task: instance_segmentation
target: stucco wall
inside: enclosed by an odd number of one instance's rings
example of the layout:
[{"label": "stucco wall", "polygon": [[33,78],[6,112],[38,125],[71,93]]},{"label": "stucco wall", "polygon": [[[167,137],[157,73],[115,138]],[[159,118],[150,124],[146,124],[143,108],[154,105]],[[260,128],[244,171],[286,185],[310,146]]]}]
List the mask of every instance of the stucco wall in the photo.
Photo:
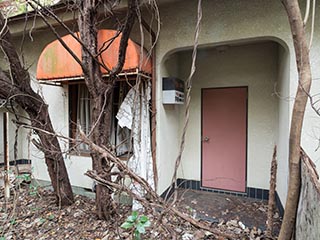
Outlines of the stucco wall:
[{"label": "stucco wall", "polygon": [[[248,43],[260,39],[273,39],[282,44],[286,49],[278,53],[278,70],[276,78],[281,83],[283,79],[290,79],[290,85],[278,85],[283,97],[278,99],[279,115],[278,138],[284,148],[278,152],[279,165],[278,172],[278,192],[282,201],[285,202],[288,169],[287,165],[288,151],[288,137],[290,112],[292,108],[292,97],[294,96],[297,84],[297,74],[290,30],[286,14],[280,1],[276,0],[267,1],[261,0],[248,1],[242,0],[223,1],[217,0],[203,0],[203,17],[199,42],[201,47],[206,47],[218,45],[240,43]],[[157,118],[157,159],[159,167],[160,184],[159,191],[163,191],[170,183],[174,161],[178,150],[182,112],[180,107],[163,107],[161,100],[161,78],[167,74],[176,71],[163,65],[165,58],[175,51],[189,48],[193,45],[194,28],[196,21],[196,1],[183,1],[185,0],[160,6],[161,26],[161,31],[156,49],[156,76],[158,81],[156,102],[158,107]],[[68,132],[66,128],[67,124],[66,115],[67,108],[65,100],[67,92],[65,88],[43,86],[43,91],[50,106],[49,110],[53,118],[54,125],[57,130],[64,133]],[[35,29],[31,34],[32,40],[28,35],[25,41],[24,54],[31,73],[35,76],[37,60],[44,46],[55,38],[47,29]],[[315,150],[319,143],[318,139],[320,135],[318,117],[308,107],[304,129],[302,144],[308,154],[316,163],[319,171],[318,154]],[[318,55],[320,48],[320,33],[317,29],[320,22],[316,21],[314,43],[311,52],[311,59],[313,70],[314,84],[312,88],[313,93],[317,93],[320,86],[320,74],[320,59]],[[70,171],[82,171],[86,168],[91,168],[90,163],[75,158],[72,164],[67,163]],[[35,177],[46,178],[46,168],[40,160]],[[77,177],[72,181],[81,184],[87,181],[82,175],[77,173]],[[17,32],[24,27],[20,21],[20,25],[13,23],[12,29]],[[20,37],[16,34],[16,45],[20,46]],[[35,150],[32,158],[42,157]],[[318,3],[316,12],[320,12],[320,3]],[[265,183],[257,183],[257,186],[265,186]],[[135,34],[134,38],[139,39],[139,34]],[[82,170],[78,170],[77,163]],[[265,163],[264,167],[270,168]],[[176,117],[178,111],[180,117]]]},{"label": "stucco wall", "polygon": [[[179,173],[179,177],[187,179],[200,180],[201,168],[201,88],[208,88],[226,87],[237,86],[248,86],[248,111],[247,184],[248,187],[262,188],[268,189],[269,169],[272,156],[273,146],[277,143],[278,115],[278,99],[274,92],[274,87],[277,82],[278,68],[278,44],[274,42],[265,42],[240,46],[231,46],[224,51],[220,51],[215,48],[205,48],[199,50],[197,64],[197,71],[194,77],[192,91],[192,99],[190,109],[190,120],[187,134],[185,151],[183,155],[183,159]],[[174,64],[179,67],[179,72],[176,76],[185,80],[190,70],[190,61],[191,51],[184,51],[173,54],[174,58],[179,59]],[[170,117],[176,117],[180,123],[179,128],[179,133],[182,132],[184,117],[184,105],[175,107],[181,109],[172,113]],[[177,155],[174,153],[171,160]],[[164,134],[170,134],[166,130]],[[164,107],[166,114],[168,111]]]},{"label": "stucco wall", "polygon": [[[278,171],[278,193],[283,204],[285,202],[288,171],[288,150],[289,122],[293,101],[297,85],[297,71],[295,65],[295,59],[290,30],[286,13],[280,1],[265,1],[261,0],[249,1],[236,0],[232,1],[207,0],[203,2],[203,17],[199,42],[201,47],[247,42],[248,43],[258,39],[272,39],[280,43],[284,48],[283,52],[279,53],[278,62],[279,71],[277,77],[278,79],[290,79],[290,84],[279,85],[279,90],[283,97],[278,99],[279,113],[279,129],[277,137],[283,146],[278,155],[279,166]],[[160,13],[162,21],[161,30],[157,52],[156,66],[158,70],[157,77],[159,80],[164,75],[161,70],[161,65],[172,52],[190,48],[193,44],[194,28],[196,21],[196,1],[177,1],[176,3],[160,7]],[[319,123],[319,119],[315,120],[314,114],[309,110],[307,113],[302,142],[302,144],[312,159],[318,159],[318,154],[314,151],[318,141],[309,134]],[[162,108],[161,99],[157,98],[158,116],[158,123],[162,122],[161,131],[167,132],[166,139],[170,139],[171,134],[174,140],[177,136],[177,132],[167,131],[168,127],[163,124],[167,121],[168,117],[173,118]],[[166,157],[172,154],[171,158],[174,162],[176,150],[176,144],[169,145],[162,139],[158,135],[158,143],[157,152],[166,152]],[[316,57],[316,53],[319,47],[319,32],[316,30],[314,45],[311,51],[312,64],[316,67],[320,59]],[[158,160],[159,164],[170,161],[160,154]],[[313,74],[315,77],[319,76],[319,69],[314,67]],[[267,180],[256,184],[267,188]],[[157,95],[161,96],[161,82],[159,81]],[[264,164],[263,167],[270,168],[268,164]],[[317,89],[315,83],[312,89]],[[249,176],[247,181],[252,182]],[[271,142],[267,145],[274,145]],[[320,5],[318,3],[317,12]],[[268,158],[270,160],[271,153]]]},{"label": "stucco wall", "polygon": [[[175,159],[178,155],[179,150],[180,128],[181,123],[179,118],[181,107],[177,105],[164,105],[160,104],[157,109],[157,113],[161,112],[161,118],[157,122],[157,145],[166,147],[157,150],[158,170],[158,175],[159,179],[158,186],[159,192],[161,193],[169,186],[170,186],[174,170]],[[179,73],[178,55],[173,55],[171,58],[164,62],[163,66],[161,66],[162,70],[163,76],[177,76]],[[157,98],[157,102],[162,102],[162,91],[158,91]],[[158,85],[158,87],[162,89],[162,86]],[[157,81],[160,82],[160,79]]]},{"label": "stucco wall", "polygon": [[281,46],[278,46],[278,78],[277,83],[275,87],[274,93],[278,100],[278,122],[277,137],[278,141],[277,156],[278,161],[277,180],[277,192],[284,204],[284,201],[287,193],[288,179],[288,152],[289,146],[290,114],[290,103],[292,102],[292,98],[290,98],[290,72],[288,68],[290,58],[288,50]]},{"label": "stucco wall", "polygon": [[[34,89],[43,96],[46,103],[48,103],[49,108],[49,112],[52,122],[54,128],[59,135],[68,137],[69,131],[68,119],[69,114],[68,103],[68,85],[57,86],[53,86],[41,84],[36,80],[36,69],[39,56],[46,45],[55,39],[55,37],[50,31],[46,31],[45,36],[43,31],[35,31],[31,33],[32,39],[30,36],[26,37],[23,47],[23,52],[26,66],[28,66],[32,81],[31,84]],[[92,180],[84,175],[87,170],[91,168],[91,157],[82,157],[74,154],[70,154],[66,151],[68,147],[68,141],[62,138],[59,140],[61,148],[64,153],[65,162],[70,179],[72,185],[92,189]],[[49,181],[49,177],[44,159],[43,153],[37,149],[33,144],[28,145],[27,137],[28,131],[23,129],[20,130],[18,149],[18,158],[28,158],[32,160],[32,174],[36,179]],[[10,149],[10,159],[13,159],[13,143],[15,126],[11,123],[10,140],[11,138]],[[20,46],[21,42],[21,38],[15,34],[14,41],[16,46]],[[0,160],[2,160],[2,130],[0,133]],[[37,136],[31,133],[31,138],[37,138]],[[5,62],[0,64],[5,67]],[[2,125],[2,116],[1,114],[0,119]]]},{"label": "stucco wall", "polygon": [[[17,159],[30,159],[30,155],[27,147],[29,142],[28,143],[28,138],[29,130],[23,129],[25,128],[20,127],[18,131],[17,140]],[[13,161],[14,159],[14,147],[16,135],[16,126],[13,122],[13,120],[16,120],[13,113],[9,113],[9,130],[8,128],[9,136],[9,161]],[[4,147],[3,136],[4,132],[3,123],[3,113],[7,111],[5,108],[0,108],[0,162],[4,162]],[[26,121],[23,117],[25,116],[23,112],[18,108],[15,108],[16,113],[21,114],[20,117],[21,116],[20,120]],[[9,111],[11,111],[10,108]]]},{"label": "stucco wall", "polygon": [[[49,108],[49,114],[50,114],[53,126],[57,134],[61,136],[69,136],[69,125],[68,86],[66,85],[58,86],[40,85],[36,83],[38,89],[40,89],[43,95],[45,100],[48,104]],[[74,186],[78,186],[90,189],[92,188],[92,180],[88,177],[83,174],[88,170],[92,169],[91,164],[91,158],[87,156],[80,156],[75,154],[68,151],[68,140],[61,138],[59,138],[60,145],[64,155],[65,162],[71,183]],[[37,179],[49,181],[49,176],[46,170],[47,168],[43,159],[43,154],[32,145],[31,146],[31,150],[32,156],[34,160],[32,164],[33,168],[33,174]],[[35,135],[32,137],[36,137]]]},{"label": "stucco wall", "polygon": [[[15,133],[16,128],[15,126],[12,122],[13,116],[12,114],[9,114],[9,127],[8,131],[9,137],[9,160],[14,160],[14,151]],[[1,128],[0,135],[0,162],[4,162],[4,144],[3,137],[4,132],[3,123],[3,113],[6,111],[2,108],[0,108],[0,130]]]}]

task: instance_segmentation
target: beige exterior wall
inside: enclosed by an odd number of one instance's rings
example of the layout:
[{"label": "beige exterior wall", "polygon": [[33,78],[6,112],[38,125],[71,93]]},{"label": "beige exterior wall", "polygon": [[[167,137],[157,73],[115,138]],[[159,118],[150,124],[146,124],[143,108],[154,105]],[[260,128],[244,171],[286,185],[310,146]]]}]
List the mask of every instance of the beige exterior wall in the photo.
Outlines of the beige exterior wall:
[{"label": "beige exterior wall", "polygon": [[[69,136],[69,106],[68,87],[67,85],[57,86],[52,86],[40,84],[40,85],[36,83],[37,87],[41,90],[45,100],[49,106],[49,114],[50,114],[53,126],[57,134],[61,136]],[[93,185],[93,181],[88,177],[84,175],[85,171],[92,169],[91,164],[91,157],[85,156],[76,155],[76,153],[68,153],[68,141],[62,138],[59,139],[61,148],[64,153],[65,162],[71,183],[73,186],[77,186],[86,188],[91,189]],[[31,146],[31,150],[33,162],[32,161],[33,170],[33,174],[37,179],[49,181],[49,176],[46,170],[47,169],[42,152],[38,151],[32,144]],[[36,137],[35,135],[32,137]]]},{"label": "beige exterior wall", "polygon": [[[16,133],[16,127],[11,120],[15,119],[13,114],[11,112],[9,115],[9,127],[8,131],[9,135],[9,161],[13,161],[14,159],[14,145],[16,136],[15,131]],[[3,117],[3,113],[7,111],[3,108],[0,108],[0,163],[4,163],[4,138]],[[18,143],[17,147],[18,145],[17,152],[18,150],[17,159],[23,158],[22,157],[24,156],[23,151],[22,153],[23,149],[21,146],[22,141],[27,139],[22,139],[26,137],[23,133],[23,129],[19,129],[18,140],[17,138]]]},{"label": "beige exterior wall", "polygon": [[[259,144],[259,148],[263,148],[264,155],[260,166],[253,166],[254,158],[260,151],[256,145],[251,146],[252,151],[249,150],[248,169],[248,186],[268,188],[270,162],[273,144],[277,142],[279,146],[278,155],[279,166],[278,173],[278,193],[283,204],[285,202],[288,180],[288,139],[290,126],[289,122],[293,101],[297,85],[297,75],[294,52],[289,25],[285,11],[280,1],[265,1],[261,0],[249,1],[229,1],[209,0],[203,2],[203,17],[199,41],[200,47],[205,47],[229,44],[229,45],[247,43],[262,39],[273,40],[284,46],[275,58],[277,71],[273,71],[279,97],[273,102],[277,102],[278,114],[273,117],[278,118],[261,132],[269,136],[269,140]],[[193,44],[194,29],[196,22],[196,1],[179,1],[171,5],[160,7],[162,21],[160,37],[157,47],[157,68],[158,90],[157,94],[158,120],[157,130],[159,131],[157,149],[160,172],[160,191],[170,184],[171,172],[167,170],[172,168],[176,156],[181,132],[171,130],[177,125],[182,123],[182,111],[173,107],[164,107],[161,102],[161,77],[166,76],[167,72],[165,65],[166,60],[172,53],[182,50],[191,48]],[[319,158],[315,150],[319,141],[315,138],[320,135],[319,130],[319,120],[309,107],[307,111],[303,132],[302,145],[310,156],[317,162]],[[200,164],[199,153],[200,143],[194,146],[188,145],[182,164],[180,175],[188,178],[199,179],[199,172]],[[199,93],[196,88],[193,93],[194,101],[192,107],[193,114],[198,116],[193,119],[193,124],[189,128],[189,137],[199,139],[199,113],[198,106]],[[315,55],[320,49],[320,35],[316,30],[311,55],[314,79],[318,79],[320,72],[318,67],[320,58]],[[248,141],[253,141],[260,134],[249,129]],[[254,119],[253,106],[259,112],[263,102],[251,104],[251,115]],[[218,80],[222,82],[215,82],[216,85],[225,85],[236,84],[230,80],[226,81]],[[197,87],[213,85],[212,78],[208,81]],[[315,80],[312,89],[317,92],[319,81]],[[265,171],[262,175],[257,174],[252,167]],[[262,128],[249,117],[249,121],[258,127]],[[276,132],[272,133],[271,125],[275,127]],[[193,156],[192,165],[189,155]],[[272,92],[271,84],[267,88]],[[230,73],[220,77],[227,77]],[[249,91],[249,96],[254,93]],[[165,108],[171,108],[170,112]],[[169,145],[167,139],[171,139]],[[320,10],[318,5],[316,11]],[[259,93],[255,97],[259,98]]]},{"label": "beige exterior wall", "polygon": [[[39,83],[36,79],[36,71],[38,59],[42,51],[47,44],[55,40],[55,36],[50,31],[46,30],[45,36],[43,30],[34,30],[31,35],[32,39],[28,36],[25,40],[24,44],[23,51],[25,57],[26,65],[30,67],[30,72],[32,80],[31,84],[35,90],[39,92],[44,98],[49,107],[49,112],[53,126],[59,136],[69,136],[69,127],[68,118],[69,114],[68,103],[68,85],[56,86],[52,86]],[[69,142],[62,138],[60,139],[60,145],[64,154],[65,161],[72,185],[92,189],[92,180],[84,175],[87,170],[92,168],[91,165],[91,158],[67,153],[68,143]],[[30,131],[23,129],[20,130],[18,149],[18,158],[32,159],[32,173],[35,178],[41,180],[49,181],[50,179],[47,171],[47,167],[45,163],[43,153],[36,148],[33,144],[28,145],[27,135]],[[10,135],[10,159],[13,159],[13,148],[15,132],[15,127],[11,122]],[[21,42],[21,38],[15,34],[14,37],[15,45],[20,46]],[[2,127],[2,113],[0,108],[0,123]],[[37,139],[37,135],[31,134],[31,139]],[[2,157],[2,145],[0,147],[0,160]],[[0,143],[2,144],[2,130],[0,133]],[[14,31],[20,27],[14,25]],[[4,61],[0,63],[4,67]]]},{"label": "beige exterior wall", "polygon": [[[248,125],[247,168],[247,186],[250,187],[268,189],[269,169],[274,145],[278,143],[278,107],[279,103],[277,95],[275,93],[275,87],[281,83],[278,80],[278,54],[280,46],[274,42],[264,42],[247,45],[231,46],[222,52],[214,48],[208,48],[200,49],[198,53],[197,70],[193,80],[192,95],[192,99],[190,109],[190,120],[186,140],[186,144],[182,162],[178,177],[186,179],[201,180],[201,89],[206,88],[212,88],[246,86],[248,87]],[[167,70],[168,76],[174,76],[185,80],[190,70],[190,61],[191,51],[183,51],[173,54],[164,64],[164,66],[178,66],[178,72]],[[164,111],[167,115],[172,114],[171,118],[178,119],[178,126],[175,132],[178,133],[178,141],[183,130],[184,114],[184,105],[178,105],[174,106],[164,106]],[[176,153],[171,156],[166,156],[171,160],[178,155]],[[170,127],[171,129],[173,120],[170,120]],[[176,111],[170,112],[175,107]],[[168,137],[163,139],[168,142]],[[164,135],[170,131],[164,131]]]},{"label": "beige exterior wall", "polygon": [[[290,111],[297,84],[297,74],[291,36],[286,14],[279,0],[266,1],[262,0],[247,1],[243,0],[222,1],[218,0],[203,0],[203,17],[199,42],[202,49],[226,44],[231,45],[249,45],[240,47],[230,47],[221,60],[226,63],[223,68],[216,69],[206,61],[201,62],[195,80],[193,95],[191,123],[189,128],[187,145],[179,175],[186,178],[199,179],[200,160],[199,156],[200,146],[199,129],[200,117],[199,110],[200,89],[204,87],[211,87],[248,84],[249,88],[249,121],[248,138],[249,142],[248,161],[248,186],[266,188],[268,187],[269,162],[271,158],[272,148],[275,142],[281,145],[278,154],[279,163],[278,178],[278,192],[283,203],[285,202],[288,171],[288,142]],[[177,74],[185,79],[188,72],[187,63],[188,54],[171,55],[175,52],[191,49],[193,42],[194,28],[196,21],[196,1],[187,1],[183,0],[172,3],[167,3],[160,7],[161,31],[156,49],[157,107],[157,158],[159,169],[159,192],[164,191],[171,183],[174,162],[177,155],[183,119],[183,106],[163,106],[161,78],[170,74]],[[68,135],[68,92],[66,87],[57,87],[41,85],[42,92],[49,105],[49,109],[55,129],[64,135]],[[36,27],[31,35],[32,39],[28,36],[25,41],[24,52],[31,74],[35,76],[38,57],[45,46],[55,38],[46,28],[41,29]],[[317,163],[320,155],[315,150],[318,145],[320,133],[319,128],[319,119],[309,107],[307,112],[303,135],[302,144],[306,151]],[[65,157],[72,184],[91,188],[91,181],[82,174],[91,167],[90,159],[66,155]],[[316,22],[315,38],[311,52],[311,57],[313,69],[313,78],[320,79],[320,59],[317,55],[320,51],[320,32],[317,31],[319,23]],[[37,150],[33,149],[31,156],[33,162],[35,178],[48,180],[46,169],[42,156]],[[265,39],[277,41],[283,48],[273,44],[267,44],[262,48],[254,50],[257,45],[248,44]],[[315,94],[320,88],[320,81],[315,79],[312,90]],[[210,55],[213,62],[222,57],[213,51]],[[23,26],[20,22],[20,26],[13,24],[12,29],[17,33]],[[274,82],[281,96],[277,98],[274,94]],[[264,156],[258,161],[262,164],[255,165],[260,151]],[[238,64],[234,71],[228,71],[227,67],[234,66],[234,62]],[[20,37],[16,34],[16,45],[20,46]],[[204,74],[208,69],[212,69],[211,76]],[[61,140],[61,146],[65,149],[66,143]],[[248,74],[248,70],[256,75],[256,78]],[[197,142],[194,146],[190,140],[194,138]],[[181,62],[181,66],[174,66],[175,62]],[[23,157],[26,158],[27,151],[23,150]],[[261,139],[261,134],[266,135],[267,139]],[[255,168],[264,173],[258,175]],[[139,39],[138,34],[134,34],[134,39]],[[236,51],[243,56],[238,58]],[[44,24],[37,23],[40,28]],[[316,12],[320,11],[319,4]],[[67,15],[64,19],[71,19]],[[36,88],[40,87],[35,83]]]}]

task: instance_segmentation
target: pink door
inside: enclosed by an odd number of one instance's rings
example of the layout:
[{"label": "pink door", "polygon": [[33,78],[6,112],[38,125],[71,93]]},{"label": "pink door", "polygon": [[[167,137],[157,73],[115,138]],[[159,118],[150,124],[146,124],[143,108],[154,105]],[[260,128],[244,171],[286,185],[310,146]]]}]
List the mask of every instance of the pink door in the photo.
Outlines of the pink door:
[{"label": "pink door", "polygon": [[247,124],[247,87],[238,87],[236,88],[203,89],[202,94],[202,187],[214,188],[241,192],[245,192],[246,180],[246,148],[247,136],[246,132]]}]

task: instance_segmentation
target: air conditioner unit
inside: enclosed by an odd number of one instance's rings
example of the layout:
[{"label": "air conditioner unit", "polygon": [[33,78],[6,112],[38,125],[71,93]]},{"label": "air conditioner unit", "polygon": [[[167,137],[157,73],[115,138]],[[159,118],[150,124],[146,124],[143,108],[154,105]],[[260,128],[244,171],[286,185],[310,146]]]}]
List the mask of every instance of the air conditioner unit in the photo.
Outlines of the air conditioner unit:
[{"label": "air conditioner unit", "polygon": [[180,79],[172,77],[165,77],[162,79],[163,89],[163,96],[162,100],[163,104],[183,104],[184,102],[184,81]]}]

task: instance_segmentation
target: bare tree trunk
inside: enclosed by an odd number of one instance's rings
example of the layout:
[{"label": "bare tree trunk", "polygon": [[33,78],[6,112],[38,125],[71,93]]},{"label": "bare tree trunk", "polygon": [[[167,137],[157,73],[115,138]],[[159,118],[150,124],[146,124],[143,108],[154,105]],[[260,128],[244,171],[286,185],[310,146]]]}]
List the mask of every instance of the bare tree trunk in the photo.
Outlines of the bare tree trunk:
[{"label": "bare tree trunk", "polygon": [[[12,96],[14,96],[12,99],[23,109],[28,113],[31,121],[31,126],[35,128],[35,130],[41,141],[35,145],[45,154],[45,160],[48,170],[52,186],[57,197],[57,203],[61,205],[67,205],[73,203],[73,194],[60,146],[57,138],[54,134],[54,132],[49,115],[47,106],[39,95],[32,91],[20,91],[18,87],[10,84],[10,79],[0,70],[0,97],[8,99]],[[46,132],[53,133],[48,135]]]},{"label": "bare tree trunk", "polygon": [[[86,49],[82,48],[82,63],[87,71],[84,71],[84,78],[92,99],[91,114],[91,130],[92,132],[90,137],[94,143],[100,146],[108,146],[110,138],[111,119],[113,83],[110,79],[107,83],[103,81],[99,63],[91,56],[97,56],[97,31],[96,27],[97,21],[96,3],[89,1],[83,1],[80,5],[79,28],[82,42],[89,48]],[[111,193],[109,189],[102,185],[98,184],[96,188],[96,208],[97,214],[100,219],[110,219],[112,212],[112,204]],[[100,154],[91,153],[92,159],[92,168],[107,179],[110,180],[111,169],[107,158],[103,158]]]},{"label": "bare tree trunk", "polygon": [[[81,40],[87,48],[82,47],[82,66],[84,74],[84,79],[90,93],[92,99],[91,120],[92,123],[90,139],[97,145],[110,147],[110,143],[112,116],[112,110],[114,78],[122,70],[125,60],[128,41],[136,15],[137,0],[128,0],[128,11],[125,23],[121,28],[122,33],[119,47],[118,60],[118,64],[111,70],[109,79],[103,79],[99,63],[91,56],[98,56],[97,41],[97,26],[98,22],[97,17],[97,10],[99,1],[81,1],[79,8],[80,12],[79,21],[79,29]],[[109,219],[113,213],[113,208],[111,194],[111,190],[102,185],[98,184],[96,190],[96,204],[97,214],[100,219]],[[111,173],[112,167],[108,159],[92,151],[92,168],[109,182],[111,179]]]},{"label": "bare tree trunk", "polygon": [[[73,194],[59,143],[57,138],[54,134],[54,130],[48,112],[48,107],[40,95],[34,92],[30,84],[30,76],[27,70],[24,69],[21,63],[18,55],[12,43],[9,30],[1,13],[0,14],[0,29],[4,29],[3,33],[0,37],[0,46],[8,58],[10,69],[10,75],[5,73],[1,68],[0,71],[0,97],[13,100],[23,109],[27,112],[30,118],[32,126],[36,128],[36,132],[41,140],[37,147],[44,152],[50,178],[53,187],[57,197],[57,202],[61,205],[67,205],[73,203]],[[53,134],[47,134],[42,131],[46,131]]]},{"label": "bare tree trunk", "polygon": [[[100,146],[109,146],[111,124],[111,120],[112,112],[111,114],[112,100],[112,87],[105,91],[107,95],[105,99],[103,95],[96,98],[94,104],[92,112],[92,122],[97,123],[93,130],[92,135],[92,139]],[[97,184],[96,193],[96,205],[98,217],[105,219],[109,219],[113,212],[112,206],[111,191],[103,185]],[[103,157],[95,152],[91,152],[93,170],[96,170],[96,172],[102,174],[106,180],[111,181],[111,167],[108,159]],[[102,108],[105,104],[107,107]],[[100,114],[101,116],[99,120]]]},{"label": "bare tree trunk", "polygon": [[282,0],[282,1],[287,12],[292,33],[295,50],[296,61],[299,77],[299,83],[294,104],[291,122],[289,149],[289,166],[290,170],[288,192],[283,221],[279,236],[279,240],[290,240],[293,234],[300,191],[300,177],[301,173],[300,166],[300,148],[301,134],[305,110],[311,85],[311,72],[309,56],[309,51],[304,27],[299,6],[298,0]]},{"label": "bare tree trunk", "polygon": [[[56,194],[59,205],[68,205],[74,202],[72,189],[70,183],[69,178],[59,143],[57,137],[53,135],[48,134],[42,131],[36,131],[40,139],[40,144],[36,144],[40,150],[42,150],[45,156],[45,161],[48,168],[49,175],[51,180],[51,183]],[[47,105],[43,105],[42,110],[37,117],[31,117],[31,122],[32,126],[36,129],[41,129],[45,131],[50,133],[54,133],[54,132],[48,112],[48,108]],[[23,108],[28,112],[28,108]]]}]

